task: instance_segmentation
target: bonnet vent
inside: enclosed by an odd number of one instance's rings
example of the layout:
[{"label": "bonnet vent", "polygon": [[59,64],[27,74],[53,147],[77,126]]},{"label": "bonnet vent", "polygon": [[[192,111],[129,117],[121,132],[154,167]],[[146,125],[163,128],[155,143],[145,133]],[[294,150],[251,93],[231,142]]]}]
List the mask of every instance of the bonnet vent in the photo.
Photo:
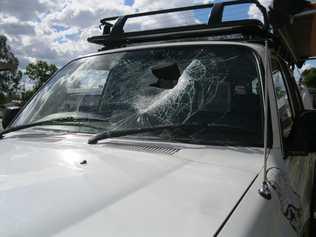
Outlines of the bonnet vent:
[{"label": "bonnet vent", "polygon": [[143,152],[158,153],[163,154],[172,155],[176,153],[181,150],[181,148],[176,146],[162,145],[153,144],[147,143],[135,143],[117,142],[107,142],[107,143],[103,145],[108,146],[115,148],[123,149],[127,150]]}]

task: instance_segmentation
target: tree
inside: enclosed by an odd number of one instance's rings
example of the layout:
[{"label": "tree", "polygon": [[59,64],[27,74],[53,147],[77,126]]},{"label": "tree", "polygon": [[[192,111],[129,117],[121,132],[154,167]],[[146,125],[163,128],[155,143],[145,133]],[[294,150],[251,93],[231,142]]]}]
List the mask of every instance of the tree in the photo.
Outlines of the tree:
[{"label": "tree", "polygon": [[54,73],[58,70],[57,66],[54,64],[48,64],[47,62],[39,60],[34,63],[31,63],[27,65],[26,70],[26,74],[30,79],[35,81],[36,83],[34,90],[35,91],[41,87],[51,76]]},{"label": "tree", "polygon": [[31,90],[28,90],[22,91],[21,96],[22,104],[24,104],[28,101],[29,101],[36,91],[35,90],[35,89]]},{"label": "tree", "polygon": [[316,68],[306,69],[302,74],[303,76],[303,82],[307,87],[312,88],[316,88]]},{"label": "tree", "polygon": [[0,35],[0,65],[1,63],[0,72],[0,104],[6,103],[7,102],[18,97],[19,85],[22,77],[22,73],[18,69],[18,64],[19,64],[18,60],[14,55],[10,48],[7,44],[7,39],[4,35]]}]

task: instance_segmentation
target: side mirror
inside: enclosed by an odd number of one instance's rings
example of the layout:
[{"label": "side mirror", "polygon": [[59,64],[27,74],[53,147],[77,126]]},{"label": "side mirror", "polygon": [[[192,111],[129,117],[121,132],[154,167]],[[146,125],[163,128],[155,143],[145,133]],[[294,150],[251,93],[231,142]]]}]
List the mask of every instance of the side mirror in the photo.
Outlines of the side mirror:
[{"label": "side mirror", "polygon": [[312,152],[316,152],[316,125],[315,127],[316,119],[316,110],[306,110],[300,114],[296,120],[293,125],[292,130],[287,140],[287,150],[291,153],[302,153],[306,154]]},{"label": "side mirror", "polygon": [[2,118],[2,123],[3,129],[7,128],[16,116],[20,110],[21,108],[17,106],[9,106],[11,107],[7,107],[4,111],[3,120]]}]

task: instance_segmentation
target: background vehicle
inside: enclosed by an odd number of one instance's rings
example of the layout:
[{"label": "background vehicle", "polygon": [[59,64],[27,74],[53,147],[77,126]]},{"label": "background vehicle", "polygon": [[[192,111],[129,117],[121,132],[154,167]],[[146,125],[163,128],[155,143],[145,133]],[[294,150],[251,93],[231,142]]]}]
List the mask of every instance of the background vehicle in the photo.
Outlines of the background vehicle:
[{"label": "background vehicle", "polygon": [[[315,226],[313,215],[315,208],[315,140],[316,130],[313,124],[316,118],[316,111],[305,110],[290,68],[304,59],[301,52],[294,52],[274,23],[270,24],[266,10],[256,1],[232,1],[102,19],[103,35],[89,38],[90,42],[102,45],[101,52],[73,60],[52,77],[19,113],[16,108],[6,115],[5,131],[0,134],[0,170],[5,182],[1,190],[0,215],[0,232],[2,236],[199,236],[312,236]],[[124,33],[124,25],[133,18],[195,10],[210,9],[210,17],[207,23]],[[242,4],[254,5],[262,13],[263,23],[257,19],[223,20],[223,9]],[[274,27],[275,34],[271,34],[270,27]]]}]

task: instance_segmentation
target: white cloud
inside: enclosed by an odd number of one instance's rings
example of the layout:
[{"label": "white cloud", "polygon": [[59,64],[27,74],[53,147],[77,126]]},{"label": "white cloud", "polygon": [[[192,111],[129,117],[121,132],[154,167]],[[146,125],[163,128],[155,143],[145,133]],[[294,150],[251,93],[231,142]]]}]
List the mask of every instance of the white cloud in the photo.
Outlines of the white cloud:
[{"label": "white cloud", "polygon": [[144,11],[153,10],[163,9],[175,7],[188,5],[192,5],[192,1],[174,0],[162,0],[158,1],[146,0],[135,0],[133,7],[138,10]]},{"label": "white cloud", "polygon": [[314,66],[311,64],[309,64],[308,62],[306,63],[300,68],[300,72],[302,72],[306,70],[310,69]]},{"label": "white cloud", "polygon": [[35,0],[26,0],[28,1],[22,0],[1,0],[1,13],[10,16],[14,16],[20,20],[23,21],[35,20],[37,17],[39,12],[45,12],[49,10],[49,5],[44,3],[46,2],[45,1]]},{"label": "white cloud", "polygon": [[[125,14],[140,11],[147,11],[210,2],[207,0],[162,0],[157,1],[147,0],[135,0],[133,6],[128,6],[124,4],[124,0],[26,0],[1,0],[0,25],[0,33],[7,36],[9,44],[20,62],[20,67],[24,68],[28,63],[38,59],[44,60],[61,66],[70,60],[80,55],[97,51],[99,47],[87,42],[87,38],[93,35],[97,35],[101,33],[98,27],[100,19],[106,17]],[[194,14],[190,13],[182,16],[177,15],[152,18],[146,21],[139,20],[134,23],[134,27],[142,29],[148,25],[156,27],[166,26],[173,22],[173,24],[191,22],[194,20]]]},{"label": "white cloud", "polygon": [[46,60],[51,63],[55,63],[61,66],[71,59],[79,55],[96,51],[96,47],[90,44],[86,41],[89,36],[101,33],[98,29],[99,20],[104,17],[114,15],[126,14],[128,12],[132,11],[131,7],[125,6],[123,0],[113,0],[109,1],[99,0],[91,0],[87,1],[81,0],[28,0],[26,5],[25,0],[1,0],[0,27],[0,33],[7,36],[8,42],[20,61],[20,65],[23,69],[27,63],[34,61],[34,59],[39,59]]},{"label": "white cloud", "polygon": [[[127,22],[127,30],[144,30],[160,28],[167,27],[173,27],[190,24],[197,23],[198,20],[192,11],[185,11],[187,12],[172,13],[168,14],[156,15],[148,17],[141,17],[133,19]],[[162,9],[179,7],[188,6],[195,4],[199,4],[211,2],[211,0],[192,0],[188,1],[178,0],[162,0],[158,1],[146,0],[135,0],[135,1],[132,7],[134,12],[142,12],[158,10]]]},{"label": "white cloud", "polygon": [[[248,14],[251,19],[258,19],[262,21],[263,21],[263,17],[261,12],[253,3],[249,8]],[[268,11],[268,8],[272,6],[273,2],[273,0],[259,0],[259,1]]]},{"label": "white cloud", "polygon": [[34,26],[33,24],[28,23],[24,22],[20,23],[16,22],[17,23],[0,23],[0,29],[7,33],[5,34],[14,35],[26,35],[33,34],[35,33]]}]

